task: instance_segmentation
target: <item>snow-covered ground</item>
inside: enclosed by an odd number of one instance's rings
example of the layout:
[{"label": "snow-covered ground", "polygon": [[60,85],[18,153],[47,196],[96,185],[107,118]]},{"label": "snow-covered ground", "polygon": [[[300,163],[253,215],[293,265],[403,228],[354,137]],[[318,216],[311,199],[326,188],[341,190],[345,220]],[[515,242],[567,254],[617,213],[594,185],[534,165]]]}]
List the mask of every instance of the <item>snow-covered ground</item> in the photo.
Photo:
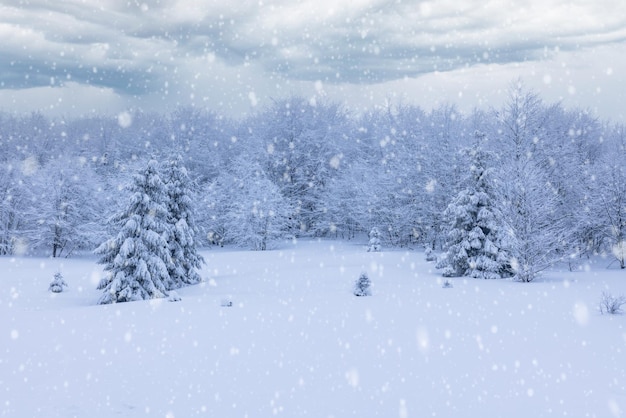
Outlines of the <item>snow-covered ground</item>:
[{"label": "snow-covered ground", "polygon": [[[442,278],[421,252],[383,249],[383,253],[367,253],[363,244],[328,241],[299,241],[265,253],[216,248],[202,252],[207,261],[204,284],[178,290],[182,302],[160,300],[101,306],[95,304],[101,291],[95,289],[102,270],[93,257],[66,259],[0,257],[0,417],[266,417],[270,416],[307,417],[615,417],[626,416],[626,315],[602,315],[596,310],[602,291],[626,296],[626,274],[600,258],[572,273],[565,266],[554,269],[537,282],[525,284],[502,280],[454,279],[454,288],[442,288]],[[357,298],[350,291],[362,270],[368,272],[373,284],[373,296]],[[56,295],[46,290],[56,271],[61,272],[70,289]],[[221,306],[229,299],[233,307]]]}]

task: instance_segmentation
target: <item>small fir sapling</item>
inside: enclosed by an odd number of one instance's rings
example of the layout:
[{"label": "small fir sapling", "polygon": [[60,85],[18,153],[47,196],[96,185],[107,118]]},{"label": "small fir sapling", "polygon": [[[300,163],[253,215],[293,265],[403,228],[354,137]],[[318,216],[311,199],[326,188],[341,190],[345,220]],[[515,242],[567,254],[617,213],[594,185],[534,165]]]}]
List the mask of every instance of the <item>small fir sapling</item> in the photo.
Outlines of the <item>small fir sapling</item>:
[{"label": "small fir sapling", "polygon": [[68,286],[66,282],[64,280],[61,274],[62,273],[55,273],[54,277],[49,286],[48,290],[55,293],[59,293],[63,292],[63,288]]},{"label": "small fir sapling", "polygon": [[448,279],[446,278],[443,283],[442,287],[445,288],[453,288],[453,286],[452,282]]},{"label": "small fir sapling", "polygon": [[373,227],[369,233],[369,237],[368,252],[380,252],[381,250],[381,245],[380,232],[377,227]]},{"label": "small fir sapling", "polygon": [[425,249],[426,262],[427,261],[437,261],[437,258],[431,246],[429,245],[427,245]]},{"label": "small fir sapling", "polygon": [[371,282],[369,278],[366,273],[362,273],[355,283],[353,292],[355,296],[371,296]]}]

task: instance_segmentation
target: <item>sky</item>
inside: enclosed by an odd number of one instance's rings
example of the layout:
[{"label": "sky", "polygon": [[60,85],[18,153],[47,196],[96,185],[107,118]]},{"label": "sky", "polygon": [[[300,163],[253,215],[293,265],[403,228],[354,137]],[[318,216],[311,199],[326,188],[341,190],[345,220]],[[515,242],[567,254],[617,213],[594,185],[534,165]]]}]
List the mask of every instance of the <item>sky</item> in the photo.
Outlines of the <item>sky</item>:
[{"label": "sky", "polygon": [[179,106],[196,106],[234,117],[244,117],[285,96],[300,95],[310,99],[338,101],[355,113],[389,103],[418,105],[428,110],[441,104],[455,104],[463,111],[501,107],[512,83],[521,80],[526,87],[539,93],[546,102],[561,102],[565,108],[581,107],[605,119],[623,123],[626,116],[626,4],[623,0],[527,0],[523,1],[457,0],[416,1],[402,0],[259,0],[255,1],[165,0],[148,1],[99,0],[0,0],[0,110],[10,112],[40,111],[49,115],[79,116],[94,113],[116,114],[133,109],[167,112]]}]

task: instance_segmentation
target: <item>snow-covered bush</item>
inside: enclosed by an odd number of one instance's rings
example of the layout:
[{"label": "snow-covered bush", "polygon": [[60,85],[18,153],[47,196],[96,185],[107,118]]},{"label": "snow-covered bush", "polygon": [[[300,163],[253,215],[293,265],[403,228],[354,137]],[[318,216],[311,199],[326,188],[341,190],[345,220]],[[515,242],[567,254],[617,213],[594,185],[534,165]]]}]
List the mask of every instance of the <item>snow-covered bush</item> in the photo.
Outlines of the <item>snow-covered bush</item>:
[{"label": "snow-covered bush", "polygon": [[68,286],[66,282],[64,280],[61,274],[62,273],[55,273],[54,277],[49,286],[48,290],[55,293],[59,293],[63,292],[63,288]]},{"label": "snow-covered bush", "polygon": [[176,291],[173,290],[169,292],[168,301],[170,302],[174,302],[181,301],[182,299],[178,294]]},{"label": "snow-covered bush", "polygon": [[611,294],[607,292],[602,292],[601,299],[599,305],[599,309],[601,314],[622,314],[622,305],[626,305],[626,297],[622,296],[615,297]]},{"label": "snow-covered bush", "polygon": [[224,241],[223,236],[219,232],[213,231],[209,231],[207,234],[207,241],[209,245],[214,245],[222,247],[224,246]]},{"label": "snow-covered bush", "polygon": [[437,257],[432,248],[430,245],[427,245],[425,249],[426,262],[427,261],[437,261]]},{"label": "snow-covered bush", "polygon": [[371,296],[371,282],[369,278],[366,273],[362,273],[355,283],[354,287],[353,292],[355,296]]},{"label": "snow-covered bush", "polygon": [[370,230],[369,235],[368,252],[380,252],[381,250],[381,241],[380,236],[381,236],[380,232],[377,227],[374,227]]}]

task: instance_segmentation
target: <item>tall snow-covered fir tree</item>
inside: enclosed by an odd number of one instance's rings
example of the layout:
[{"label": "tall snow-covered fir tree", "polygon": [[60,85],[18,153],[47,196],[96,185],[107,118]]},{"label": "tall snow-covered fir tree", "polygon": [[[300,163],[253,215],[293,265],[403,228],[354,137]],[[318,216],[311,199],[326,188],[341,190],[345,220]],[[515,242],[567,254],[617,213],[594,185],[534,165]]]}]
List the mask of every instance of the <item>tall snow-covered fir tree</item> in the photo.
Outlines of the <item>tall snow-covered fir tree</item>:
[{"label": "tall snow-covered fir tree", "polygon": [[97,263],[105,265],[104,270],[109,273],[100,281],[98,288],[104,291],[99,300],[100,304],[134,301],[168,296],[165,284],[169,282],[168,264],[172,263],[167,241],[169,232],[167,202],[167,190],[160,176],[157,160],[150,160],[145,169],[134,175],[132,184],[128,187],[131,195],[128,205],[125,210],[113,217],[110,222],[119,229],[118,234],[103,243],[94,251],[102,256]]},{"label": "tall snow-covered fir tree", "polygon": [[507,237],[505,225],[496,199],[493,185],[492,170],[487,167],[489,154],[475,146],[469,153],[471,164],[465,188],[461,190],[448,206],[444,213],[444,217],[447,222],[447,237],[444,248],[447,252],[438,264],[437,268],[443,268],[443,275],[448,277],[467,276],[477,278],[494,279],[511,276],[510,256],[507,247]]},{"label": "tall snow-covered fir tree", "polygon": [[197,252],[195,236],[197,229],[195,224],[192,197],[191,181],[183,164],[182,157],[178,156],[169,161],[164,171],[165,186],[167,194],[168,224],[171,226],[168,241],[171,259],[168,265],[169,277],[164,286],[169,290],[187,285],[200,283],[201,278],[196,269],[199,269],[204,261],[203,257]]}]

